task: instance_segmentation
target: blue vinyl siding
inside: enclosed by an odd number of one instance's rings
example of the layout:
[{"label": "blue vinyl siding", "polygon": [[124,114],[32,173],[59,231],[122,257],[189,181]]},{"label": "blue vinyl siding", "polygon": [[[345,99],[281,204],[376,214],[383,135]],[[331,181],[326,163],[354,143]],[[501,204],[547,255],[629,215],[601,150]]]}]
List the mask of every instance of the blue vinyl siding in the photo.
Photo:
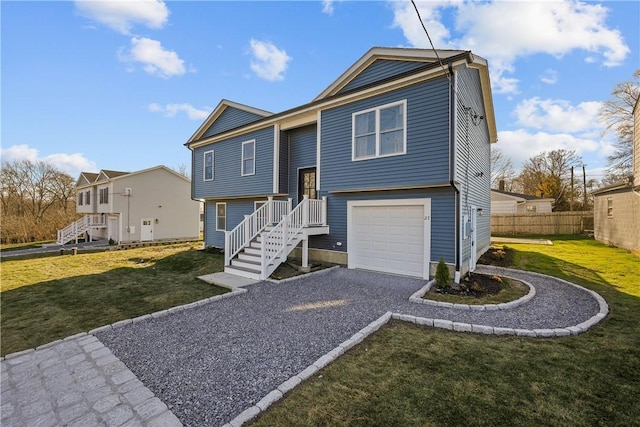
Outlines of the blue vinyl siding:
[{"label": "blue vinyl siding", "polygon": [[279,188],[278,192],[284,194],[288,193],[290,171],[289,173],[289,137],[287,131],[281,131],[280,134],[279,159]]},{"label": "blue vinyl siding", "polygon": [[[274,131],[272,126],[261,130],[248,133],[244,135],[196,148],[193,155],[193,168],[192,181],[194,198],[223,198],[227,197],[272,194],[273,190],[273,142]],[[242,142],[256,140],[255,175],[241,176]],[[210,181],[203,181],[203,153],[210,150],[214,150],[214,179]]]},{"label": "blue vinyl siding", "polygon": [[351,81],[341,89],[338,93],[344,93],[397,75],[417,69],[425,65],[425,62],[404,61],[379,59],[375,61],[359,74]]},{"label": "blue vinyl siding", "polygon": [[300,202],[297,200],[298,190],[298,169],[303,168],[316,167],[317,147],[316,141],[317,139],[317,127],[315,124],[289,131],[289,171],[290,169],[288,188],[289,197],[293,199],[293,205],[295,206]]},{"label": "blue vinyl siding", "polygon": [[[461,183],[461,215],[467,214],[469,207],[473,205],[482,210],[482,216],[477,216],[476,236],[477,251],[490,245],[490,141],[486,120],[472,117],[473,115],[485,116],[482,98],[480,79],[478,71],[470,68],[464,68],[456,71],[455,80],[457,91],[456,114],[456,167],[455,180]],[[462,244],[462,260],[463,272],[467,267],[471,248],[469,239],[463,239]]]},{"label": "blue vinyl siding", "polygon": [[227,131],[253,122],[263,118],[263,116],[257,114],[231,107],[227,107],[218,117],[210,127],[206,130],[201,138],[207,138],[207,137],[222,133]]},{"label": "blue vinyl siding", "polygon": [[[343,189],[356,189],[433,184],[441,184],[449,181],[449,141],[450,137],[449,116],[449,90],[448,81],[443,77],[394,91],[321,112],[321,189],[329,191]],[[407,99],[407,153],[403,155],[356,161],[352,161],[352,113]]]},{"label": "blue vinyl siding", "polygon": [[[328,194],[322,191],[321,196],[328,196],[327,216],[330,227],[330,235],[310,236],[310,247],[338,251],[348,251],[347,232],[347,200],[380,200],[416,198],[431,198],[431,261],[436,262],[441,258],[450,263],[455,263],[455,216],[451,214],[455,209],[455,195],[452,188],[440,188],[425,190],[372,192],[353,194]],[[342,245],[338,246],[339,241]]]},{"label": "blue vinyl siding", "polygon": [[219,248],[224,248],[224,232],[220,231],[216,231],[216,203],[225,202],[227,206],[226,231],[231,231],[244,219],[244,215],[250,215],[254,210],[254,199],[243,199],[241,200],[229,200],[207,201],[205,209],[205,246],[211,246]]}]

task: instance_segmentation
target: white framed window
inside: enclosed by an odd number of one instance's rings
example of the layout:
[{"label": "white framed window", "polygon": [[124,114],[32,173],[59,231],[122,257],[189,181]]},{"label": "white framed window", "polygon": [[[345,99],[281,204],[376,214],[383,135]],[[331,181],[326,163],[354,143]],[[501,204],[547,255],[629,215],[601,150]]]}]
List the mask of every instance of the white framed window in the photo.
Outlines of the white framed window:
[{"label": "white framed window", "polygon": [[108,204],[109,202],[109,200],[108,187],[103,188],[99,189],[99,204]]},{"label": "white framed window", "polygon": [[84,196],[83,192],[79,192],[81,193],[78,193],[78,205],[81,206],[83,205],[84,197]]},{"label": "white framed window", "polygon": [[352,114],[352,161],[406,154],[406,100],[402,100]]},{"label": "white framed window", "polygon": [[607,216],[609,217],[613,217],[613,199],[611,198],[607,198]]},{"label": "white framed window", "polygon": [[220,203],[216,203],[216,230],[219,231],[225,231],[226,229],[226,203],[224,202],[218,202]]},{"label": "white framed window", "polygon": [[86,191],[85,194],[85,205],[91,205],[91,193],[90,191]]},{"label": "white framed window", "polygon": [[214,179],[214,150],[207,151],[202,155],[204,156],[203,163],[203,181],[210,181]]},{"label": "white framed window", "polygon": [[255,140],[251,140],[242,143],[242,176],[253,175],[255,174]]}]

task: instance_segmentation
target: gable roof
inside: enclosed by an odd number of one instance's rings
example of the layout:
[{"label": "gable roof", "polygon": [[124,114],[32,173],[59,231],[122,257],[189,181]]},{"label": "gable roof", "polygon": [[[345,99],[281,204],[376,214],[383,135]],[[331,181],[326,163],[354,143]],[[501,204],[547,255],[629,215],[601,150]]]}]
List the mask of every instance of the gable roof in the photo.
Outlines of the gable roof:
[{"label": "gable roof", "polygon": [[545,198],[519,193],[503,191],[501,190],[491,189],[491,192],[493,192],[513,197],[518,199],[522,199],[524,201],[550,201],[552,202],[556,200],[553,198]]},{"label": "gable roof", "polygon": [[[480,79],[485,119],[488,127],[490,143],[496,143],[497,133],[487,61],[469,51],[457,50],[436,50],[443,66],[439,63],[433,49],[397,48],[374,47],[370,50],[311,102],[274,114],[223,99],[212,113],[184,145],[191,149],[211,142],[229,134],[237,134],[275,124],[282,119],[286,120],[312,113],[319,109],[328,108],[349,99],[371,95],[378,91],[387,91],[394,87],[411,84],[416,81],[446,75],[454,67],[464,66],[478,70]],[[391,61],[421,61],[425,65],[418,67],[413,67],[405,72],[346,91],[340,91],[364,71],[374,62],[380,59]],[[228,106],[232,106],[250,111],[262,112],[263,118],[217,135],[204,136],[205,132]]]},{"label": "gable roof", "polygon": [[[163,165],[159,165],[153,167],[133,172],[127,172],[108,170],[102,170],[98,173],[92,173],[82,172],[75,186],[79,188],[89,186],[98,182],[111,181],[127,178],[136,175],[141,174],[160,169],[168,172],[188,182],[191,182],[189,178]],[[87,182],[80,182],[85,181]]]},{"label": "gable roof", "polygon": [[232,108],[257,115],[261,117],[267,117],[273,115],[273,113],[253,107],[238,103],[224,99],[219,103],[196,131],[189,139],[186,144],[188,144],[201,138],[205,133],[223,113],[228,108]]},{"label": "gable roof", "polygon": [[98,173],[86,172],[81,172],[79,177],[76,182],[76,187],[80,186],[90,184],[94,182],[98,176]]}]

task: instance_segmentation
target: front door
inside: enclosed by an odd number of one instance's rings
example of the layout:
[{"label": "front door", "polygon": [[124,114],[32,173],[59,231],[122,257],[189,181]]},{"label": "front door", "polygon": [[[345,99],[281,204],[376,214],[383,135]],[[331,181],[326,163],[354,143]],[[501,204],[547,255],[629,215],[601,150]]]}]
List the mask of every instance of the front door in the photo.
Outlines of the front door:
[{"label": "front door", "polygon": [[298,203],[302,202],[304,194],[310,199],[317,199],[316,186],[316,167],[309,168],[299,169],[298,192]]},{"label": "front door", "polygon": [[142,221],[140,233],[141,233],[140,238],[141,241],[149,241],[153,240],[153,218],[143,218]]}]

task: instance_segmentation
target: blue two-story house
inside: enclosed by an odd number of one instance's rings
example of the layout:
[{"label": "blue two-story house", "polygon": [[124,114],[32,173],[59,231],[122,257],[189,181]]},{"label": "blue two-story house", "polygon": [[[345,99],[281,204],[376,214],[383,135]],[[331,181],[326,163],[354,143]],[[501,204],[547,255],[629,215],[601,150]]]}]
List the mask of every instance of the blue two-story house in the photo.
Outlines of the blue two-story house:
[{"label": "blue two-story house", "polygon": [[425,278],[433,277],[438,260],[444,259],[457,278],[474,269],[477,259],[490,245],[490,146],[497,138],[487,61],[469,51],[392,48],[372,48],[311,102],[276,114],[223,99],[185,145],[192,151],[192,198],[205,200],[204,245],[225,249],[226,272],[264,280],[297,247],[305,267],[310,259],[335,262],[358,268]]}]

